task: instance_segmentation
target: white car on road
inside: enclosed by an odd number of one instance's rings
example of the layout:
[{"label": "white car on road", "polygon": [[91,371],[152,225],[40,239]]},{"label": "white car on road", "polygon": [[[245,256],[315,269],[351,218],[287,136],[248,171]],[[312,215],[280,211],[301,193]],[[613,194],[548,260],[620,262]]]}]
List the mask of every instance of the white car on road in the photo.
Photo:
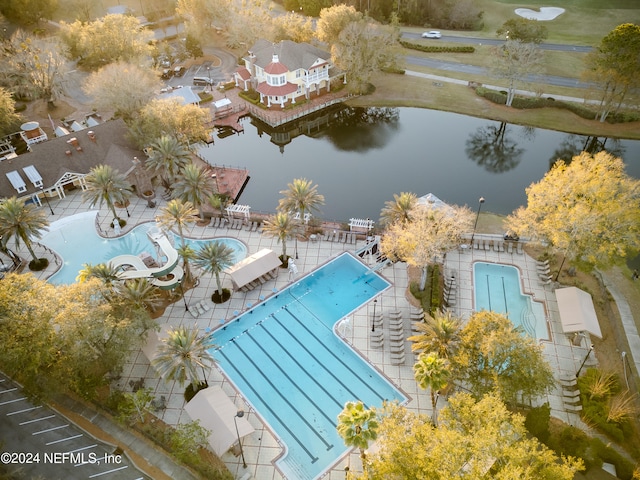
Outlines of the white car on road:
[{"label": "white car on road", "polygon": [[441,37],[442,36],[440,31],[434,31],[436,30],[432,31],[425,32],[421,35],[422,37],[423,38],[440,39]]}]

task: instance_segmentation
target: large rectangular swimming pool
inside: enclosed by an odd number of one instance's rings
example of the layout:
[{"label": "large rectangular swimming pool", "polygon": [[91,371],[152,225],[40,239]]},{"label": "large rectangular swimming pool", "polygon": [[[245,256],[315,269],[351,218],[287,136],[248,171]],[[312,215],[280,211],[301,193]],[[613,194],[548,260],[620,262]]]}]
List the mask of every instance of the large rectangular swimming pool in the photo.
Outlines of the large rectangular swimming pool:
[{"label": "large rectangular swimming pool", "polygon": [[380,407],[385,400],[405,402],[408,398],[334,333],[335,324],[358,309],[375,296],[390,287],[390,283],[349,254],[345,253],[309,274],[213,333],[218,349],[213,352],[222,369],[284,445],[285,453],[275,464],[288,479],[304,480],[317,478],[335,464],[348,450],[336,430],[337,416],[347,401],[361,400],[368,406]]}]

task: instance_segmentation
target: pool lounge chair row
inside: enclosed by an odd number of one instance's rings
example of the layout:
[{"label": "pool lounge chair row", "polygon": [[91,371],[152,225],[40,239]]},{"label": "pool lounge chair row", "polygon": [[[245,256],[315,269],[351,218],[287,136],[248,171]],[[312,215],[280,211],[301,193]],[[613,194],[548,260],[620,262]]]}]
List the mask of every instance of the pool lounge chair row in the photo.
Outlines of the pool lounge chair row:
[{"label": "pool lounge chair row", "polygon": [[536,269],[539,277],[543,285],[548,285],[552,283],[552,276],[548,260],[543,261],[536,261]]},{"label": "pool lounge chair row", "polygon": [[489,251],[493,248],[494,251],[499,252],[506,252],[510,254],[514,254],[514,243],[516,253],[523,254],[522,242],[505,241],[501,240],[494,240],[474,239],[472,248],[476,250],[482,250]]},{"label": "pool lounge chair row", "polygon": [[195,304],[189,306],[189,313],[195,318],[197,318],[205,313],[210,310],[210,306],[203,300]]},{"label": "pool lounge chair row", "polygon": [[405,341],[406,337],[404,329],[404,320],[400,311],[394,311],[389,314],[390,345],[391,361],[392,365],[400,365],[405,363]]},{"label": "pool lounge chair row", "polygon": [[345,232],[340,232],[335,231],[324,234],[322,238],[325,241],[329,241],[333,242],[342,243],[355,244],[357,240],[355,233]]},{"label": "pool lounge chair row", "polygon": [[456,305],[457,301],[457,287],[456,278],[453,276],[445,280],[443,295],[444,295],[444,302],[447,307],[452,307]]},{"label": "pool lounge chair row", "polygon": [[279,266],[272,270],[239,288],[238,291],[242,292],[246,292],[250,291],[272,279],[275,279],[278,275]]},{"label": "pool lounge chair row", "polygon": [[262,229],[262,223],[258,221],[249,223],[245,223],[244,219],[231,219],[230,222],[227,218],[221,217],[212,217],[211,221],[208,226],[215,228],[227,228],[239,230],[244,226],[247,231],[260,232]]}]

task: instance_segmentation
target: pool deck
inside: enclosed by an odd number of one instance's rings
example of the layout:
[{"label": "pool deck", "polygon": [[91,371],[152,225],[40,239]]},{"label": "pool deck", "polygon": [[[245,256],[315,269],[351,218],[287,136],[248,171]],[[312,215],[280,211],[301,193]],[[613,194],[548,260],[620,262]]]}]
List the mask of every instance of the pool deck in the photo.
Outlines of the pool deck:
[{"label": "pool deck", "polygon": [[[533,294],[535,300],[543,301],[552,335],[552,342],[542,342],[545,354],[558,379],[574,377],[588,351],[589,339],[583,339],[580,346],[574,346],[561,331],[558,309],[551,285],[544,286],[538,279],[535,260],[525,254],[478,250],[452,251],[446,255],[445,274],[450,275],[454,272],[457,279],[457,296],[456,313],[468,319],[473,307],[472,266],[476,260],[514,265],[520,269],[524,292]],[[398,263],[378,271],[394,285],[379,297],[375,308],[385,316],[383,327],[384,343],[381,349],[371,345],[371,321],[374,305],[372,301],[352,315],[349,327],[342,330],[346,339],[411,399],[407,405],[409,409],[429,414],[431,404],[428,392],[419,389],[413,377],[413,357],[409,342],[405,342],[406,362],[402,365],[393,365],[388,340],[390,332],[387,314],[396,310],[403,313],[405,336],[411,335],[410,306],[406,298],[408,280],[406,264]],[[291,281],[288,270],[280,270],[279,276],[246,293],[235,292],[229,301],[221,305],[213,305],[209,299],[215,287],[215,279],[209,274],[201,274],[199,285],[186,293],[187,303],[194,307],[199,302],[205,303],[211,308],[196,318],[186,310],[182,300],[170,305],[158,320],[160,325],[197,325],[203,332],[218,327],[223,319],[229,320],[271,294],[286,287]],[[248,467],[243,469],[241,458],[230,451],[224,454],[222,458],[236,478],[267,480],[283,478],[272,463],[282,452],[274,435],[245,403],[241,396],[219,371],[214,368],[208,378],[209,385],[219,385],[239,409],[243,409],[256,431],[243,439],[244,453]],[[119,388],[130,392],[132,383],[144,378],[144,386],[152,389],[157,398],[166,396],[166,408],[157,415],[170,425],[191,421],[184,409],[183,386],[159,379],[142,351],[134,351],[118,383]],[[297,266],[301,276],[345,250],[353,251],[364,244],[362,240],[355,245],[319,240],[315,242],[299,241]],[[253,231],[196,226],[185,233],[193,238],[220,237],[234,237],[246,243],[250,254],[267,247],[281,254],[281,245],[274,239]],[[82,203],[80,191],[74,191],[63,200],[51,202],[55,215],[49,217],[51,221],[89,210],[88,205]],[[147,208],[145,201],[135,197],[129,207],[130,217],[123,233],[139,223],[153,220],[165,202],[160,197],[157,208]],[[543,402],[548,401],[553,415],[570,424],[585,428],[577,414],[569,411],[564,404],[562,389],[558,386]],[[328,479],[344,479],[346,465],[352,470],[361,470],[359,455],[355,450],[324,477]],[[107,211],[103,208],[100,215],[102,232],[113,235],[109,228]],[[287,254],[295,255],[294,241],[288,241]],[[231,287],[229,275],[221,275],[225,286]],[[36,254],[51,257],[37,245]],[[52,263],[43,277],[51,273],[56,264]],[[596,360],[592,354],[587,365]],[[20,251],[22,257],[27,258],[26,252]],[[441,398],[439,409],[446,401]]]}]

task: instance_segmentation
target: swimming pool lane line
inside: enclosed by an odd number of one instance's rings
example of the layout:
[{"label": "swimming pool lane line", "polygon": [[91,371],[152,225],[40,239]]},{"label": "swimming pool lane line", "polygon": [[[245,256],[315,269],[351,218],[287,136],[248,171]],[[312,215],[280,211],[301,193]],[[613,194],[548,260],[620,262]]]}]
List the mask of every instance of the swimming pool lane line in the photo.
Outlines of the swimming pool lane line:
[{"label": "swimming pool lane line", "polygon": [[505,309],[505,313],[508,319],[509,311],[507,299],[505,281],[504,276],[501,276],[501,278],[503,294]]},{"label": "swimming pool lane line", "polygon": [[[362,378],[346,363],[342,359],[335,355],[335,353],[326,347],[326,345],[295,315],[286,308],[285,309],[297,322],[304,329],[312,336],[316,339],[319,345],[320,345],[332,356],[348,370],[352,373],[354,377],[358,378],[371,392],[381,400],[385,401],[386,399],[383,397],[374,389]],[[283,324],[282,327],[288,330]],[[334,334],[333,330],[331,333]]]},{"label": "swimming pool lane line", "polygon": [[[301,388],[281,366],[264,348],[249,332],[248,336],[255,344],[269,359],[282,374],[286,378],[291,382],[295,387],[321,414],[327,421],[331,424],[335,423],[335,419],[328,416],[317,404],[309,395],[305,390]],[[306,369],[300,366],[300,367],[308,377],[313,378]]]},{"label": "swimming pool lane line", "polygon": [[[235,367],[229,358],[224,352],[220,352],[222,356],[226,359],[232,369],[235,370],[239,377],[242,378],[247,386],[263,404],[264,406],[282,426],[294,439],[309,457],[313,465],[319,458],[315,456],[297,436],[284,420],[274,411],[260,394],[253,386],[241,371]],[[309,427],[314,432],[318,434],[313,427]],[[308,425],[308,422],[301,416],[304,422]],[[321,438],[321,439],[326,446],[326,442]],[[246,356],[245,352],[242,353]],[[300,416],[299,411],[298,414]]]},{"label": "swimming pool lane line", "polygon": [[[334,401],[338,407],[342,408],[343,406],[341,402],[337,399],[317,380],[315,376],[311,375],[289,351],[284,346],[280,341],[275,338],[271,332],[263,326],[262,327],[264,332],[277,344],[300,369],[304,371],[315,384],[326,393],[326,395]],[[348,391],[353,394],[334,374],[321,362],[317,362],[322,368]],[[333,423],[334,419],[328,420]],[[314,356],[313,358],[317,360]],[[304,349],[304,345],[302,345]]]},{"label": "swimming pool lane line", "polygon": [[[350,394],[351,394],[352,398],[357,398],[357,396],[347,385],[325,366],[324,362],[320,361],[317,356],[312,353],[282,322],[274,316],[274,319],[289,335],[302,349],[306,351],[308,355],[316,361],[328,374]],[[343,408],[344,405],[335,399],[333,400],[336,401],[338,407]],[[318,343],[322,345],[324,344],[320,340],[315,337]],[[363,380],[352,371],[356,377],[362,381]],[[284,348],[278,341],[277,343],[284,349]],[[344,362],[342,362],[344,366]],[[324,391],[324,387],[322,387]]]},{"label": "swimming pool lane line", "polygon": [[489,275],[487,274],[485,274],[486,281],[487,295],[488,302],[489,306],[489,311],[492,311],[491,294],[489,280]]}]

